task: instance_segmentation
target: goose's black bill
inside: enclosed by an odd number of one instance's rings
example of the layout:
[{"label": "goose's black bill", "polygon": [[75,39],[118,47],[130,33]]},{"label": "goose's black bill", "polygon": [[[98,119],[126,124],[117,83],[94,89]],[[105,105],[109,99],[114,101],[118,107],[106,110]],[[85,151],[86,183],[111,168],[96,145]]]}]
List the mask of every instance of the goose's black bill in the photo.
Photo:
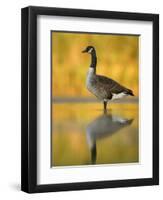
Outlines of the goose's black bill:
[{"label": "goose's black bill", "polygon": [[82,53],[86,53],[87,51],[87,49],[86,49],[82,51]]}]

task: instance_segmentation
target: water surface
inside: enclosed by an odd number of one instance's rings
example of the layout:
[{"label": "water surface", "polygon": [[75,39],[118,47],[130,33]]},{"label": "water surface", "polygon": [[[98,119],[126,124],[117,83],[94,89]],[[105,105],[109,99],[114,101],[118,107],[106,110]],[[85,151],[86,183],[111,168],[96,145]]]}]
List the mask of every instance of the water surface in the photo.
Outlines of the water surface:
[{"label": "water surface", "polygon": [[102,164],[129,163],[139,162],[138,154],[139,156],[138,131],[138,104],[134,103],[124,104],[111,104],[107,113],[103,113],[103,105],[100,103],[52,103],[52,166],[68,166],[79,165]]}]

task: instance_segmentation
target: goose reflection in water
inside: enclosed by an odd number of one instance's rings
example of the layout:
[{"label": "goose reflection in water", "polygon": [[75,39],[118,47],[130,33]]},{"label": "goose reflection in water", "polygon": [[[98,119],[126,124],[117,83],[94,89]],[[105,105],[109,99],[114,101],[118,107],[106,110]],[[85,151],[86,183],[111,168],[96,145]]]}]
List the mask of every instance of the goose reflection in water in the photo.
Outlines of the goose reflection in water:
[{"label": "goose reflection in water", "polygon": [[96,162],[97,153],[96,144],[96,140],[102,139],[106,137],[110,136],[115,133],[116,133],[123,128],[131,125],[133,121],[133,119],[128,119],[120,117],[110,114],[104,113],[104,114],[100,116],[87,125],[86,129],[86,133],[87,141],[89,148],[91,152],[91,160],[92,164],[95,164]]}]

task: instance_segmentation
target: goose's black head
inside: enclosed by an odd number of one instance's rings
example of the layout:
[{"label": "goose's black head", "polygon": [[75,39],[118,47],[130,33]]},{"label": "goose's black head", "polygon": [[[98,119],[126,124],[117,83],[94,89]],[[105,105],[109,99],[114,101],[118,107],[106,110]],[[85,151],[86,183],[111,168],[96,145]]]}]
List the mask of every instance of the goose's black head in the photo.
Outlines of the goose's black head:
[{"label": "goose's black head", "polygon": [[88,46],[81,52],[83,53],[87,53],[91,54],[95,53],[95,48],[92,46]]}]

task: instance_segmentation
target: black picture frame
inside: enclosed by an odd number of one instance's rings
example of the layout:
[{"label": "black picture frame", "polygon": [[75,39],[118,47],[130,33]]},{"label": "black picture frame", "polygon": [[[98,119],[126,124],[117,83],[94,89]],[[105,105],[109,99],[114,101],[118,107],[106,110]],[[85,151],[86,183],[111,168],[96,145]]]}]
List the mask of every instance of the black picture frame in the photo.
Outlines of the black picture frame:
[{"label": "black picture frame", "polygon": [[[21,190],[29,193],[63,191],[74,190],[93,189],[104,188],[127,187],[134,186],[157,185],[159,184],[159,14],[132,13],[124,12],[103,11],[95,10],[69,9],[63,8],[38,7],[31,6],[22,9],[21,14],[21,89],[21,158]],[[40,15],[67,16],[75,17],[111,19],[136,20],[139,21],[151,21],[153,24],[153,178],[146,178],[122,180],[104,181],[86,182],[40,185],[37,184],[37,16]]]}]

